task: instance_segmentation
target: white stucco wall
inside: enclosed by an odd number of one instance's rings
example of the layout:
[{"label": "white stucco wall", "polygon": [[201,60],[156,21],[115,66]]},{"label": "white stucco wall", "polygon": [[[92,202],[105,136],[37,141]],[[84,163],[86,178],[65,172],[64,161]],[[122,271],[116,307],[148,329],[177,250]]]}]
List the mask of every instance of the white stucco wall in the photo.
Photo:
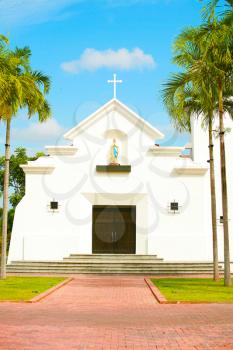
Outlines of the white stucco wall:
[{"label": "white stucco wall", "polygon": [[[199,122],[194,120],[192,128],[193,159],[181,158],[177,154],[163,152],[151,152],[151,147],[159,141],[155,139],[153,132],[144,128],[142,123],[130,115],[115,103],[114,108],[110,108],[104,115],[95,117],[74,136],[72,142],[78,149],[74,155],[52,155],[38,159],[30,167],[55,167],[50,173],[26,173],[26,193],[16,210],[9,255],[9,262],[15,260],[60,260],[72,253],[92,253],[92,205],[136,205],[137,216],[136,223],[136,254],[156,254],[166,260],[187,261],[212,261],[212,242],[210,200],[209,171],[201,171],[208,166],[208,141],[206,133],[200,130]],[[96,173],[96,165],[107,165],[109,150],[113,135],[117,140],[120,151],[120,163],[132,165],[132,171],[126,174]],[[233,194],[232,173],[233,162],[229,161],[231,155],[229,151],[232,147],[232,134],[227,137],[228,176],[230,226],[231,242],[233,230],[231,216],[233,208]],[[170,213],[168,209],[169,203],[174,200],[178,201],[180,206],[179,214]],[[217,171],[217,187],[218,216],[221,214],[220,177]],[[219,256],[223,259],[222,228],[219,224]],[[59,202],[59,210],[53,213],[49,209],[49,202],[54,199]],[[177,173],[175,168],[191,169],[190,173]],[[218,148],[216,144],[216,165],[219,160]]]}]

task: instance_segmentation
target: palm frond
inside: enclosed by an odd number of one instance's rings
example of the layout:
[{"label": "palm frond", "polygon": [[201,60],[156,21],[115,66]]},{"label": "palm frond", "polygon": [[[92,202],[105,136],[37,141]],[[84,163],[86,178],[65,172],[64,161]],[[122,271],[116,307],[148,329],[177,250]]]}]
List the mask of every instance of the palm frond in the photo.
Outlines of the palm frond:
[{"label": "palm frond", "polygon": [[46,97],[50,87],[50,81],[49,77],[38,71],[33,71],[30,66],[30,61],[31,51],[27,46],[23,48],[17,48],[12,51],[8,48],[0,51],[0,118],[5,119],[10,118],[16,114],[20,108],[27,108],[29,117],[35,114],[39,115],[39,120],[42,121],[46,120],[52,114],[48,103]]}]

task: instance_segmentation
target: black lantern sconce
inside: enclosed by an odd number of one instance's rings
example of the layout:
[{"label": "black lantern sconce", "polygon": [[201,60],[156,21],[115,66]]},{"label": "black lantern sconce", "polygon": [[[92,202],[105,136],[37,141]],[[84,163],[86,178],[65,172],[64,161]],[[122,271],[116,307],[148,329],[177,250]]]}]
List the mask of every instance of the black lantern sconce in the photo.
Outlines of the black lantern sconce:
[{"label": "black lantern sconce", "polygon": [[179,209],[180,207],[179,203],[175,200],[174,201],[169,203],[169,208],[168,208],[170,213],[177,214],[179,213]]},{"label": "black lantern sconce", "polygon": [[50,204],[50,209],[53,210],[57,210],[58,208],[58,202],[56,201],[51,201]]},{"label": "black lantern sconce", "polygon": [[59,206],[58,200],[57,202],[54,198],[48,205],[49,211],[54,212],[52,213],[58,212]]}]

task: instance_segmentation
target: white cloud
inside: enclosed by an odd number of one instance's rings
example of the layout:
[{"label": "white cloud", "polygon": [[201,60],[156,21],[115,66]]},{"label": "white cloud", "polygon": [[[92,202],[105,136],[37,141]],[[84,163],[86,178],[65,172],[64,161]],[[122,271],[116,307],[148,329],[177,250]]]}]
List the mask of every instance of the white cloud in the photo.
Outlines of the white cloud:
[{"label": "white cloud", "polygon": [[53,118],[44,123],[31,123],[28,127],[24,128],[13,128],[12,131],[12,138],[14,142],[27,143],[27,142],[35,144],[43,143],[56,143],[61,139],[63,134],[65,133],[65,129],[59,124],[57,120]]},{"label": "white cloud", "polygon": [[87,48],[82,54],[79,59],[66,62],[61,64],[61,68],[65,71],[71,73],[78,73],[83,70],[90,71],[94,71],[101,68],[105,68],[125,70],[130,70],[147,68],[152,69],[155,67],[155,62],[151,54],[145,54],[140,48],[136,48],[131,51],[125,48],[120,49],[115,51],[111,49],[101,51],[91,48]]}]

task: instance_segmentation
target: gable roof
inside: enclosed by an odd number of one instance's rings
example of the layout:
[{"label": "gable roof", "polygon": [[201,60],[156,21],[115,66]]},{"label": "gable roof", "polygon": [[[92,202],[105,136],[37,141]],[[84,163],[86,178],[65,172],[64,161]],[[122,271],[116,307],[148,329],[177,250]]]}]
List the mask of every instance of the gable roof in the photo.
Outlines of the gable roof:
[{"label": "gable roof", "polygon": [[155,139],[161,139],[165,136],[159,130],[153,127],[150,123],[146,121],[136,113],[120,101],[116,99],[112,99],[108,102],[82,121],[76,126],[64,134],[64,138],[72,141],[75,137],[86,129],[92,124],[103,117],[108,113],[116,110],[129,120],[130,120],[139,127],[145,132]]}]

